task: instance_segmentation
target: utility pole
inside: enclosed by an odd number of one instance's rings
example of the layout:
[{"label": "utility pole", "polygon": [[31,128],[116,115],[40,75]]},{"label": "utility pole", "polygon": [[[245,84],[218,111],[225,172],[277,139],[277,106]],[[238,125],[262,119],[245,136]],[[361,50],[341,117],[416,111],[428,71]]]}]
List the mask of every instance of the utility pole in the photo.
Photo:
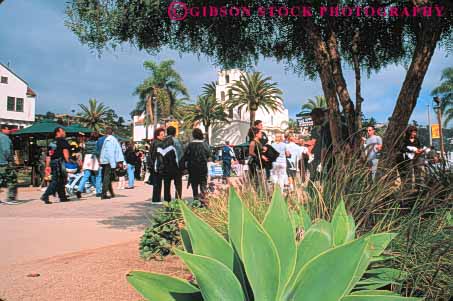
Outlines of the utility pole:
[{"label": "utility pole", "polygon": [[431,126],[430,109],[430,104],[427,105],[428,109],[428,124],[429,140],[430,146],[432,146],[433,145],[432,138]]},{"label": "utility pole", "polygon": [[433,98],[434,101],[437,105],[437,116],[439,127],[441,154],[441,158],[445,160],[444,154],[445,156],[445,150],[443,138],[442,127],[442,115],[441,102],[441,98],[437,96]]}]

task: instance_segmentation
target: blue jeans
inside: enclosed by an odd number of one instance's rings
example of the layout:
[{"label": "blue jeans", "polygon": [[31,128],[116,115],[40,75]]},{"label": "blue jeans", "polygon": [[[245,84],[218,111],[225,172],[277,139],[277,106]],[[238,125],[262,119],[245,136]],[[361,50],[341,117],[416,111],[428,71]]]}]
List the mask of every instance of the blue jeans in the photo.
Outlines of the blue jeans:
[{"label": "blue jeans", "polygon": [[85,192],[85,185],[88,180],[89,179],[92,184],[96,187],[96,193],[99,194],[102,192],[102,173],[100,168],[98,171],[85,170],[82,178],[79,184],[78,191],[83,192]]},{"label": "blue jeans", "polygon": [[135,174],[135,166],[131,164],[127,164],[128,182],[128,187],[134,187],[134,183],[135,177],[134,172]]}]

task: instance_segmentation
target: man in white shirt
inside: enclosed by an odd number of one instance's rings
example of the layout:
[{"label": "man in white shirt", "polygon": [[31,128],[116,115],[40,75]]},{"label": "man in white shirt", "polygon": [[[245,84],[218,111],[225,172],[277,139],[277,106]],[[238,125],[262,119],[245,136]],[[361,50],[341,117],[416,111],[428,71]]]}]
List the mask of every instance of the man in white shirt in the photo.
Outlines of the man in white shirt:
[{"label": "man in white shirt", "polygon": [[294,180],[297,174],[299,164],[299,160],[303,160],[303,154],[308,154],[308,150],[306,147],[296,144],[297,138],[293,135],[289,135],[288,139],[289,143],[287,145],[287,150],[290,156],[287,161],[288,162],[288,166],[287,171],[289,179],[290,187],[291,190],[294,189]]},{"label": "man in white shirt", "polygon": [[369,126],[368,125],[367,130],[368,137],[365,142],[365,150],[367,157],[367,163],[370,168],[371,168],[372,176],[372,180],[374,180],[376,175],[378,162],[378,158],[379,154],[382,149],[382,138],[379,136],[375,135],[375,127],[373,126]]}]

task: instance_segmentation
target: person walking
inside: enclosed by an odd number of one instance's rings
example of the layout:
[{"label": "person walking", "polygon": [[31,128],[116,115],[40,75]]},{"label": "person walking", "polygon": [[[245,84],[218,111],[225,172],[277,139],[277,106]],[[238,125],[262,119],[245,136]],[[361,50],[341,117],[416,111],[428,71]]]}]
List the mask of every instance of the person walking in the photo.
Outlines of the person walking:
[{"label": "person walking", "polygon": [[0,203],[11,204],[16,204],[17,190],[17,175],[14,166],[13,146],[11,141],[7,134],[9,133],[9,129],[7,127],[3,127],[0,136],[0,179],[2,186],[7,186],[8,190],[7,197],[7,201],[0,201]]},{"label": "person walking", "polygon": [[78,191],[76,192],[77,198],[81,198],[82,193],[86,192],[85,189],[86,182],[89,180],[96,190],[96,197],[101,197],[102,187],[102,177],[100,169],[99,159],[99,155],[96,147],[99,136],[98,132],[92,132],[89,140],[85,144],[84,157],[82,169],[84,174],[80,182],[78,187]]},{"label": "person walking", "polygon": [[134,170],[134,174],[135,180],[140,181],[141,181],[142,177],[142,153],[138,150],[134,150],[135,152],[135,157],[137,158],[135,162]]},{"label": "person walking", "polygon": [[176,159],[177,167],[170,176],[170,181],[173,180],[175,188],[175,199],[182,199],[182,168],[181,164],[184,151],[182,144],[178,138],[176,138],[176,128],[170,125],[167,129],[167,139],[171,141],[168,143],[174,146],[176,153]]},{"label": "person walking", "polygon": [[134,188],[135,178],[135,170],[137,163],[139,159],[136,154],[133,144],[132,143],[128,145],[128,146],[125,153],[125,158],[127,165],[128,185],[129,186],[125,188],[127,189],[132,189]]},{"label": "person walking", "polygon": [[193,141],[189,143],[184,153],[184,161],[189,173],[189,179],[188,183],[192,186],[193,198],[199,200],[203,202],[207,187],[207,182],[208,170],[207,163],[208,165],[208,160],[211,156],[211,154],[208,143],[204,139],[203,133],[200,129],[194,128],[192,133]]},{"label": "person walking", "polygon": [[365,151],[367,158],[367,164],[371,171],[371,178],[374,182],[376,176],[378,163],[379,159],[378,159],[381,149],[382,151],[382,146],[383,142],[381,137],[375,134],[375,126],[371,125],[367,127],[367,133],[368,137],[365,141]]},{"label": "person walking", "polygon": [[166,147],[165,143],[166,137],[164,128],[157,128],[154,134],[154,138],[151,144],[150,153],[150,167],[151,171],[150,178],[153,186],[152,201],[153,204],[161,204],[161,194],[162,190],[163,174],[165,171],[164,161],[163,163],[162,160],[159,160],[159,150],[165,149]]},{"label": "person walking", "polygon": [[286,170],[287,166],[286,159],[289,155],[289,150],[288,152],[287,144],[284,143],[283,138],[281,133],[275,135],[275,141],[272,146],[279,154],[277,158],[273,163],[271,173],[272,180],[274,184],[278,183],[282,191],[288,182],[288,176]]},{"label": "person walking", "polygon": [[41,197],[41,200],[46,204],[52,204],[49,200],[49,196],[57,193],[60,200],[60,202],[65,202],[70,200],[66,197],[65,186],[67,180],[66,175],[64,164],[69,163],[70,157],[70,146],[65,138],[66,136],[65,130],[61,127],[57,127],[54,131],[55,138],[55,142],[51,143],[49,149],[48,158],[46,158],[46,174],[51,174],[51,180],[49,185],[44,193]]},{"label": "person walking", "polygon": [[230,145],[229,141],[226,141],[225,144],[222,149],[222,158],[223,178],[224,184],[227,184],[229,178],[231,174],[232,164],[232,160],[234,161],[236,160],[236,156],[233,149]]},{"label": "person walking", "polygon": [[[249,158],[248,163],[250,179],[255,186],[257,190],[260,186],[259,172],[264,168],[266,162],[270,161],[264,154],[263,145],[261,144],[262,136],[262,131],[257,128],[253,128],[252,131],[255,139],[251,140],[249,146]],[[263,181],[266,179],[262,179]]]},{"label": "person walking", "polygon": [[415,182],[419,184],[423,168],[423,163],[421,157],[425,150],[421,146],[421,144],[417,136],[417,128],[414,126],[409,126],[404,137],[398,160],[399,163],[398,168],[400,174],[401,180],[411,183],[413,183],[412,179],[415,178]]},{"label": "person walking", "polygon": [[[111,127],[107,127],[105,137],[103,141],[100,153],[100,163],[102,167],[102,186],[101,199],[107,199],[115,197],[111,181],[112,175],[112,170],[118,167],[121,168],[123,167],[124,158],[121,146],[118,141],[113,135],[113,131]],[[110,193],[110,198],[107,194],[108,190]]]}]

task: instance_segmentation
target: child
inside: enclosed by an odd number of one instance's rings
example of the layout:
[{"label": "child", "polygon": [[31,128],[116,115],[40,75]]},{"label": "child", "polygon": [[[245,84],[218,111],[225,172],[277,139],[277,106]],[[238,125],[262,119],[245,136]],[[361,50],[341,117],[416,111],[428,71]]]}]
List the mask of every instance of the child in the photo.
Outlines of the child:
[{"label": "child", "polygon": [[122,168],[118,168],[116,171],[118,178],[119,179],[117,189],[125,189],[125,178],[127,171],[127,166],[125,163]]}]

